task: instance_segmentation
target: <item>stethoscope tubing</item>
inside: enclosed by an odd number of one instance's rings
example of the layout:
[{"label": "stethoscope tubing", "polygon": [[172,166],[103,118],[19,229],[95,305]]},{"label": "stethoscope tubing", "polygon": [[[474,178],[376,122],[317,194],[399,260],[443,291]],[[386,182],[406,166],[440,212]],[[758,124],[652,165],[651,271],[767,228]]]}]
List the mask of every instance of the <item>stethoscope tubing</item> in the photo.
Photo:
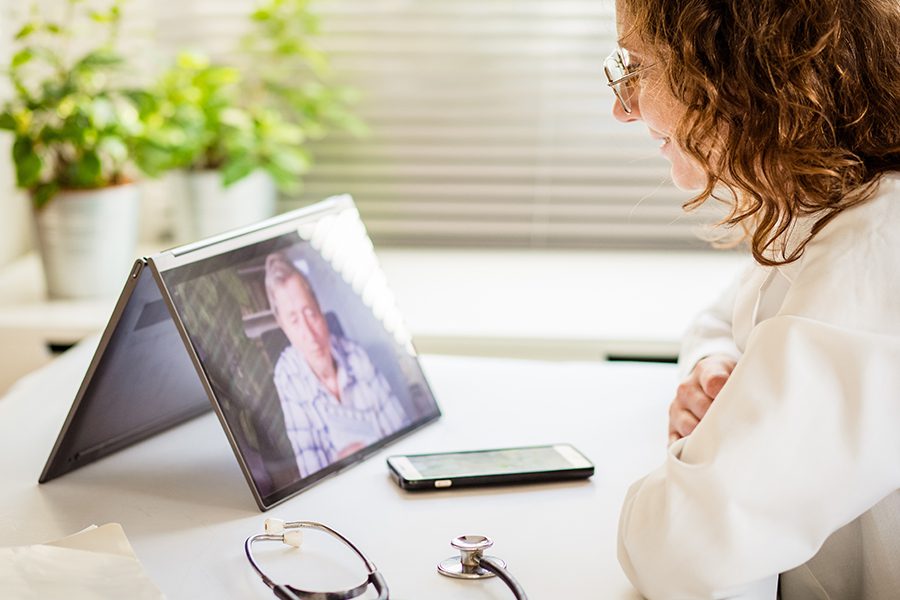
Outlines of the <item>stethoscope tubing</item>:
[{"label": "stethoscope tubing", "polygon": [[489,556],[481,556],[478,562],[480,566],[484,569],[491,572],[504,582],[517,600],[527,600],[527,595],[522,587],[503,564],[498,560]]},{"label": "stethoscope tubing", "polygon": [[246,539],[244,546],[247,559],[265,584],[273,591],[275,595],[283,600],[348,600],[362,595],[371,584],[379,594],[377,600],[389,600],[389,591],[385,580],[374,565],[351,541],[335,530],[328,526],[318,522],[310,521],[294,521],[285,523],[285,528],[306,529],[318,530],[329,534],[338,539],[359,557],[367,569],[367,580],[353,588],[332,592],[315,592],[298,589],[288,585],[277,584],[259,567],[253,555],[252,546],[255,542],[266,541],[284,541],[284,535],[263,533],[251,536]]}]

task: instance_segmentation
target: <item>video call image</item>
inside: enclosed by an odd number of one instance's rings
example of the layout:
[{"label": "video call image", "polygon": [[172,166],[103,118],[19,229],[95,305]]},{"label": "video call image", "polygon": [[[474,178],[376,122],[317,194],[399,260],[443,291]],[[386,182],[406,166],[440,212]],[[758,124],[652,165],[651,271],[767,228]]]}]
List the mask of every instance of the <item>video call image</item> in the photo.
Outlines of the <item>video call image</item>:
[{"label": "video call image", "polygon": [[261,496],[288,494],[330,473],[327,467],[437,415],[438,410],[413,353],[402,337],[390,331],[359,294],[315,248],[296,234],[289,234],[183,267],[191,272],[167,286]]}]

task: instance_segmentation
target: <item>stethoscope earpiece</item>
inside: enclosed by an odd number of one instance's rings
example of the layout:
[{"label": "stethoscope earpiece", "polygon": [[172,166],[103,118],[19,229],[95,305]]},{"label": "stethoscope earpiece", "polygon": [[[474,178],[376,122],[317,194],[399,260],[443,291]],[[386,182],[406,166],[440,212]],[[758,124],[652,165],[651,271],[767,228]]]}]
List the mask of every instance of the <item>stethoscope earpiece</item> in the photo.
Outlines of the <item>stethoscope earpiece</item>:
[{"label": "stethoscope earpiece", "polygon": [[279,535],[283,533],[285,528],[285,521],[281,519],[275,518],[267,518],[264,523],[264,531],[266,534]]},{"label": "stethoscope earpiece", "polygon": [[281,519],[273,518],[268,518],[264,524],[264,530],[266,534],[274,536],[280,536],[282,543],[298,548],[302,545],[303,531],[294,523],[287,523]]}]

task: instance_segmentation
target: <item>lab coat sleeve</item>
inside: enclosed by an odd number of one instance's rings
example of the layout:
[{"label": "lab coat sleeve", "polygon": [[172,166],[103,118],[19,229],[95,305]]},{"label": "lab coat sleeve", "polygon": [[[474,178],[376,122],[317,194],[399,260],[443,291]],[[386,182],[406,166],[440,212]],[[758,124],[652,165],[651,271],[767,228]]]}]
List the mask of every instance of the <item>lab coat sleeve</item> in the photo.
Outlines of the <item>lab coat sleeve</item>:
[{"label": "lab coat sleeve", "polygon": [[741,354],[734,341],[732,322],[735,300],[739,289],[753,267],[752,265],[746,268],[720,295],[712,305],[708,307],[693,319],[683,337],[679,355],[678,368],[681,381],[688,376],[698,361],[707,356],[715,354],[724,354],[737,361]]},{"label": "lab coat sleeve", "polygon": [[782,315],[766,320],[753,329],[742,358],[706,416],[691,435],[670,446],[665,464],[629,488],[624,504],[619,528],[619,561],[635,587],[650,599],[719,598],[745,597],[763,582],[812,558],[827,537],[900,486],[900,400],[893,395],[900,387],[900,339],[894,336],[838,327],[804,317]]}]

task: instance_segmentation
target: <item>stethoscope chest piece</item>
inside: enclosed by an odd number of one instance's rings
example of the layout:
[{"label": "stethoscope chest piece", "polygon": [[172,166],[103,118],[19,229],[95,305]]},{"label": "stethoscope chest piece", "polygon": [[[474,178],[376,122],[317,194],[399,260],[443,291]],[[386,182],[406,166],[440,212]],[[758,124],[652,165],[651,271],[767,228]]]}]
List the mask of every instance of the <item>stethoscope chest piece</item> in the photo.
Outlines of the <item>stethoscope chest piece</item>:
[{"label": "stethoscope chest piece", "polygon": [[460,551],[460,556],[451,557],[440,562],[437,567],[439,573],[449,577],[461,579],[482,579],[495,577],[495,573],[484,568],[481,563],[482,559],[487,558],[505,569],[507,563],[495,557],[484,557],[483,552],[493,545],[493,541],[489,537],[478,535],[464,535],[453,539],[450,545]]}]

